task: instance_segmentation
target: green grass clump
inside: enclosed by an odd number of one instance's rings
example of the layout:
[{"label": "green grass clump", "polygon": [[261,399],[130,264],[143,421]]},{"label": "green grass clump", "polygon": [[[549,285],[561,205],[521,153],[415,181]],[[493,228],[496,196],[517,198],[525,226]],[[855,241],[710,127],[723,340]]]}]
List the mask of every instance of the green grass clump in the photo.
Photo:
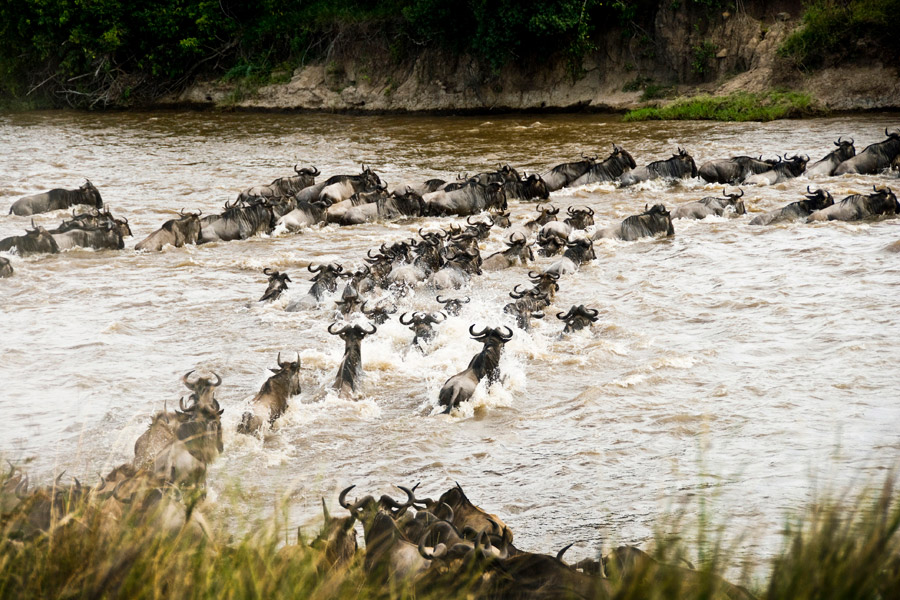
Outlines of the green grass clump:
[{"label": "green grass clump", "polygon": [[900,39],[896,34],[897,19],[900,14],[900,0],[814,0],[809,2],[802,18],[802,26],[788,37],[778,50],[779,56],[792,60],[798,67],[815,68],[840,62],[847,59],[864,57],[867,51],[873,51],[885,62],[900,55]]},{"label": "green grass clump", "polygon": [[763,121],[818,115],[824,111],[817,105],[809,94],[794,92],[772,92],[761,94],[739,92],[726,96],[713,96],[703,95],[679,99],[665,106],[654,108],[643,108],[630,111],[624,116],[623,121],[669,120]]}]

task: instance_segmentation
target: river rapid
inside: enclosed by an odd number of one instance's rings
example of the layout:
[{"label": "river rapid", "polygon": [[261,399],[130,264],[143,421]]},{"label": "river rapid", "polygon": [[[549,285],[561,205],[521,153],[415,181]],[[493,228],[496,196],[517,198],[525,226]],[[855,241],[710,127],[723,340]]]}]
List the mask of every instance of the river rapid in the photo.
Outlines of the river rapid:
[{"label": "river rapid", "polygon": [[[747,216],[676,222],[672,239],[596,242],[596,261],[561,279],[558,297],[530,335],[516,329],[500,364],[505,377],[452,415],[437,415],[437,390],[481,348],[467,333],[468,326],[515,325],[501,310],[513,285],[527,282],[527,267],[477,276],[462,293],[473,298],[461,315],[443,323],[427,355],[410,348],[412,333],[394,318],[362,343],[366,394],[356,401],[339,399],[328,390],[343,352],[343,342],[325,331],[334,316],[333,296],[316,310],[287,314],[285,305],[308,290],[306,264],[330,261],[359,267],[367,249],[461,219],[433,218],[349,227],[330,226],[240,241],[136,253],[132,247],[184,207],[212,214],[244,188],[291,174],[293,164],[319,167],[322,178],[370,166],[391,184],[493,169],[502,161],[531,174],[588,153],[606,157],[617,142],[642,166],[685,147],[698,162],[740,154],[808,153],[814,162],[830,151],[837,136],[854,136],[857,149],[884,139],[883,128],[900,126],[900,114],[870,114],[759,124],[680,122],[623,123],[614,115],[534,115],[443,117],[170,112],[112,113],[35,112],[0,115],[0,238],[21,233],[31,219],[6,215],[9,205],[21,196],[92,181],[116,216],[126,215],[134,232],[123,251],[73,251],[24,259],[11,256],[16,274],[0,283],[0,454],[27,466],[33,480],[46,483],[64,469],[84,482],[133,457],[133,444],[155,413],[188,393],[178,379],[191,368],[220,373],[225,451],[209,471],[211,505],[235,533],[287,500],[286,533],[316,526],[323,496],[335,512],[339,490],[354,483],[359,493],[403,495],[391,485],[421,483],[421,495],[437,496],[458,481],[473,501],[504,518],[522,549],[549,552],[576,541],[567,559],[574,560],[621,543],[648,546],[657,527],[695,536],[699,517],[727,526],[736,561],[761,563],[779,549],[784,519],[821,495],[878,485],[899,457],[896,349],[900,329],[898,256],[885,248],[900,239],[900,220],[749,227],[752,216],[799,199],[809,183],[829,190],[836,200],[884,183],[900,189],[900,181],[886,175],[794,180],[769,187],[744,187]],[[722,192],[698,179],[674,184],[649,182],[628,190],[600,184],[552,193],[555,206],[591,206],[598,226],[610,225],[655,203],[674,205]],[[264,439],[236,435],[235,426],[280,353],[301,356],[303,391]],[[556,314],[574,303],[600,309],[594,329],[562,338]],[[294,282],[285,297],[269,305],[256,302],[266,287],[265,266],[289,272]],[[437,310],[433,292],[424,288],[400,302],[402,309]],[[534,202],[509,202],[516,223],[534,215]],[[496,228],[482,246],[482,255],[501,249],[503,231]],[[67,214],[61,211],[33,218],[50,229]],[[555,260],[538,257],[537,269]]]}]

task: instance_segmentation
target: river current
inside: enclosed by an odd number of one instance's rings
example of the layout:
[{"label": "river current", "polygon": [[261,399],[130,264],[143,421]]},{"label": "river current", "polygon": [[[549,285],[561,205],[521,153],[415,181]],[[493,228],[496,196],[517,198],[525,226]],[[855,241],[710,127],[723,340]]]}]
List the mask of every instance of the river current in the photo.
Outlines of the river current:
[{"label": "river current", "polygon": [[[92,180],[115,215],[126,215],[135,234],[123,251],[78,250],[24,259],[11,256],[16,275],[0,284],[0,455],[27,466],[33,480],[47,482],[62,469],[86,482],[133,456],[133,444],[155,413],[188,393],[179,380],[190,369],[220,373],[226,450],[209,471],[210,499],[232,529],[239,530],[287,500],[287,533],[318,522],[323,495],[336,512],[338,491],[354,483],[360,493],[403,495],[391,485],[421,484],[420,493],[435,497],[458,481],[473,501],[504,518],[521,548],[549,552],[576,541],[567,559],[574,560],[621,543],[649,545],[655,530],[683,528],[689,538],[699,518],[724,525],[737,561],[761,562],[778,550],[784,520],[824,494],[852,493],[881,483],[900,455],[896,352],[900,326],[900,264],[886,247],[900,239],[900,220],[750,227],[752,216],[799,199],[808,185],[825,187],[837,200],[884,183],[900,189],[900,180],[886,175],[794,180],[771,187],[744,187],[747,216],[676,222],[671,239],[596,242],[597,260],[561,280],[556,302],[529,335],[517,329],[500,362],[504,378],[452,415],[436,415],[437,393],[446,378],[463,369],[481,345],[469,338],[467,328],[515,324],[501,310],[513,285],[528,282],[525,267],[477,276],[462,293],[473,298],[461,315],[443,322],[428,354],[409,347],[413,333],[393,319],[362,343],[366,394],[357,401],[339,399],[329,391],[344,345],[325,331],[334,316],[333,296],[316,310],[288,314],[285,305],[308,289],[306,264],[332,261],[359,267],[367,249],[461,219],[433,218],[349,227],[330,226],[240,241],[136,253],[132,247],[184,207],[212,214],[244,188],[292,174],[292,165],[317,166],[325,177],[370,166],[391,184],[489,170],[506,162],[523,172],[542,172],[583,152],[605,157],[616,142],[643,165],[686,147],[697,162],[739,154],[808,153],[814,161],[830,151],[837,136],[853,136],[858,151],[900,123],[898,114],[869,114],[773,123],[623,122],[614,115],[556,115],[424,117],[172,112],[114,113],[35,112],[0,115],[0,238],[21,233],[31,219],[5,215],[11,202],[22,196]],[[655,203],[673,206],[722,192],[698,179],[674,184],[650,182],[625,190],[607,184],[561,190],[550,197],[557,207],[590,206],[598,226],[610,225]],[[263,439],[236,435],[235,426],[280,353],[302,358],[302,393]],[[557,314],[575,303],[600,309],[594,329],[562,338]],[[286,297],[266,306],[256,302],[266,287],[265,266],[287,271],[294,282]],[[437,310],[433,292],[424,288],[401,302],[402,309]],[[534,203],[510,202],[516,223],[534,215]],[[504,247],[497,227],[482,245],[482,256]],[[36,215],[35,223],[54,227],[67,213]],[[536,269],[555,259],[538,258]]]}]

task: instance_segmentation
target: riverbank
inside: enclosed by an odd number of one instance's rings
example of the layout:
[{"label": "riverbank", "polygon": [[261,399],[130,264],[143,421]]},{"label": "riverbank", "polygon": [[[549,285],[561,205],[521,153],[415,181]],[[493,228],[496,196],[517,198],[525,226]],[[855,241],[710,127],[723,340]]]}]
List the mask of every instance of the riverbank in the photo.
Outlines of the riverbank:
[{"label": "riverbank", "polygon": [[872,61],[844,62],[812,71],[800,69],[778,52],[787,39],[804,26],[799,13],[778,12],[762,3],[754,11],[702,13],[672,4],[658,8],[650,35],[629,37],[617,28],[598,39],[596,50],[586,53],[575,71],[566,56],[550,57],[543,61],[516,60],[497,71],[474,56],[430,47],[399,59],[383,39],[376,37],[336,48],[329,56],[275,76],[279,83],[256,84],[243,80],[202,80],[178,93],[165,96],[153,105],[246,110],[309,111],[357,113],[423,113],[572,112],[576,111],[617,112],[664,108],[698,95],[716,98],[744,94],[788,93],[806,99],[799,109],[786,111],[786,116],[818,115],[833,111],[900,109],[900,75],[893,65]]}]

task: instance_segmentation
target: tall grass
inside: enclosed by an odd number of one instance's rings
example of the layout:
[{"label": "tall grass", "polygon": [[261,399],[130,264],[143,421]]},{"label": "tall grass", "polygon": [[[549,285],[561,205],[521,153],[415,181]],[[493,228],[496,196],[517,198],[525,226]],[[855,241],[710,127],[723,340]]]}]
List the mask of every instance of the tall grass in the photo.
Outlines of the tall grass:
[{"label": "tall grass", "polygon": [[825,112],[809,94],[794,92],[771,92],[764,94],[739,92],[726,96],[715,96],[703,95],[678,99],[665,106],[653,108],[643,108],[630,111],[623,117],[623,121],[669,120],[761,121],[819,115]]},{"label": "tall grass", "polygon": [[[187,529],[167,535],[147,525],[125,520],[117,528],[103,528],[97,513],[83,506],[54,525],[50,532],[25,539],[17,536],[15,513],[5,513],[0,548],[0,598],[132,598],[136,599],[187,598],[198,599],[291,598],[442,599],[471,597],[475,585],[468,572],[462,577],[431,580],[438,583],[419,587],[369,580],[362,567],[362,550],[350,565],[336,570],[326,570],[322,553],[306,544],[284,545],[280,534],[285,524],[277,515],[256,525],[248,535],[225,542],[199,537]],[[900,595],[900,503],[891,478],[879,490],[852,498],[847,502],[822,502],[788,520],[782,550],[773,560],[766,580],[755,592],[770,600],[892,598]],[[729,551],[715,541],[696,570],[648,566],[620,579],[611,571],[612,597],[622,599],[725,598],[720,577],[729,567]],[[676,565],[680,556],[693,555],[678,536],[669,536],[656,541],[657,558]],[[709,531],[710,540],[722,539],[720,533]]]}]

